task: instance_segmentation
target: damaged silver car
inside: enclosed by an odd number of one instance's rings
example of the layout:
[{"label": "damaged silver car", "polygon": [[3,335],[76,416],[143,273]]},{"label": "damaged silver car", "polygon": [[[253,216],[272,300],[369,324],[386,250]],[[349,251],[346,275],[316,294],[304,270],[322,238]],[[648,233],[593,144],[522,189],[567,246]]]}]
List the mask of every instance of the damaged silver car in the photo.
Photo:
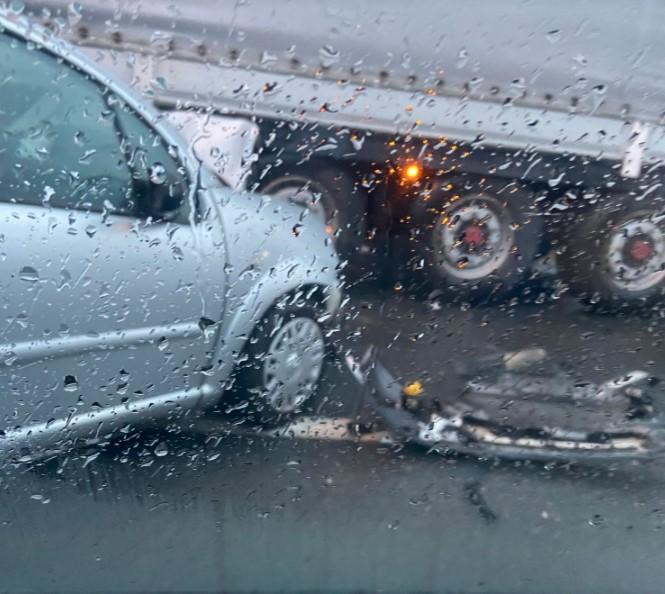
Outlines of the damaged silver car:
[{"label": "damaged silver car", "polygon": [[261,420],[288,415],[298,410],[316,391],[325,353],[326,327],[340,303],[336,255],[319,220],[308,218],[301,207],[257,195],[232,191],[199,161],[161,115],[132,95],[72,47],[7,10],[0,18],[0,228],[2,295],[6,320],[0,341],[2,398],[0,420],[3,430],[2,446],[15,454],[26,447],[61,448],[81,438],[103,442],[137,422],[185,420],[221,400],[238,361],[245,361],[237,378],[252,398]]}]

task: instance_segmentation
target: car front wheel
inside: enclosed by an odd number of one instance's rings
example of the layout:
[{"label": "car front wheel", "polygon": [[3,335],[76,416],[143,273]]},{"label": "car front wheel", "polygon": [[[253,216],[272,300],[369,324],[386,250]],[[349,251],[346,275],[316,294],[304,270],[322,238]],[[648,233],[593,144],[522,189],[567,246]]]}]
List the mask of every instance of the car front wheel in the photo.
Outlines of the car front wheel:
[{"label": "car front wheel", "polygon": [[246,359],[241,368],[238,378],[240,386],[249,402],[249,419],[266,425],[285,421],[298,412],[314,398],[319,386],[326,354],[326,344],[323,326],[318,320],[319,314],[314,307],[287,307],[283,309],[273,308],[259,323],[246,349]]}]

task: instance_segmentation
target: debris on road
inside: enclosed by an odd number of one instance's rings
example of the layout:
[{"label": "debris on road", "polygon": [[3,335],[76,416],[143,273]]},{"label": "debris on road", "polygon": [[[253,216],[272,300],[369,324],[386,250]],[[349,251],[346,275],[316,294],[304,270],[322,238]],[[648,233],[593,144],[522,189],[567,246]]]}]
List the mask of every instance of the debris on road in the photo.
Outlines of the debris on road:
[{"label": "debris on road", "polygon": [[419,443],[432,449],[453,451],[489,457],[575,461],[586,460],[646,458],[665,453],[665,426],[655,407],[653,398],[658,381],[643,371],[633,371],[600,384],[580,380],[562,369],[550,359],[544,349],[537,348],[479,358],[458,368],[457,375],[464,379],[463,390],[451,388],[456,383],[425,386],[415,379],[403,384],[380,362],[375,353],[364,357],[366,386],[379,413],[397,439]]}]

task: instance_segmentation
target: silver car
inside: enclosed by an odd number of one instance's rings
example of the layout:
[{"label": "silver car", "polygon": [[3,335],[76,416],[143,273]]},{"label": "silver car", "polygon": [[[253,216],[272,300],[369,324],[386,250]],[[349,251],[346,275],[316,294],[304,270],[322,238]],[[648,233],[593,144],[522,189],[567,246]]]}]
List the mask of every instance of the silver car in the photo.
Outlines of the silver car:
[{"label": "silver car", "polygon": [[317,388],[325,352],[325,322],[333,317],[341,299],[335,272],[339,263],[321,222],[301,207],[261,196],[231,191],[199,162],[182,139],[156,113],[65,43],[7,11],[0,14],[0,279],[3,319],[0,335],[0,419],[5,449],[65,447],[82,437],[104,441],[137,421],[180,419],[216,404],[233,381],[241,384],[260,420],[274,420],[298,410]]}]

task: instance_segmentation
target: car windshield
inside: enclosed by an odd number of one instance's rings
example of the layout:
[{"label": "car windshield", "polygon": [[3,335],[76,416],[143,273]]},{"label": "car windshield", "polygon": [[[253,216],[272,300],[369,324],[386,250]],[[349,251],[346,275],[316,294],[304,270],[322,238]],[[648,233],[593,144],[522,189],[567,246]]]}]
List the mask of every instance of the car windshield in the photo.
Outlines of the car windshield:
[{"label": "car windshield", "polygon": [[665,294],[664,91],[660,34],[665,8],[650,0],[630,2],[441,2],[406,5],[390,0],[191,0],[187,2],[109,0],[27,0],[0,4],[0,487],[0,592],[222,593],[486,592],[491,593],[651,593],[665,590],[660,542],[665,464]]}]

